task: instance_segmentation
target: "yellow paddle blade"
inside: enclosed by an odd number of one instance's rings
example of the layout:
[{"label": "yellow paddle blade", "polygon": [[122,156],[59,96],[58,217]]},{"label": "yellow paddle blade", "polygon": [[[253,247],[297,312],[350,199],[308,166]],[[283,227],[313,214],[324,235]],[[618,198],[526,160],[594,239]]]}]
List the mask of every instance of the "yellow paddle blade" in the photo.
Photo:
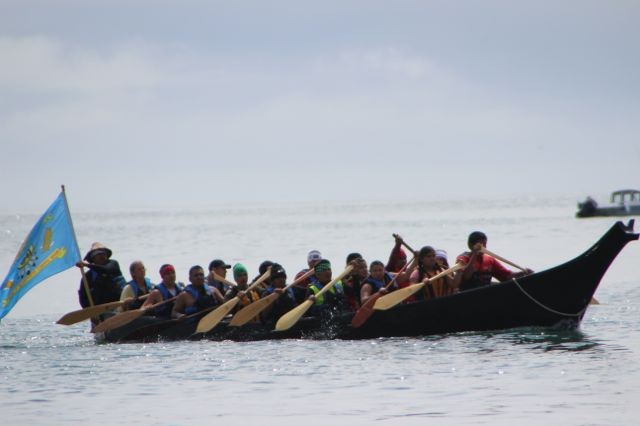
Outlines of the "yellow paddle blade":
[{"label": "yellow paddle blade", "polygon": [[90,318],[95,317],[103,313],[114,309],[120,306],[122,306],[123,302],[111,302],[109,303],[103,304],[90,307],[70,312],[61,317],[57,322],[59,324],[66,325],[70,325],[86,320]]},{"label": "yellow paddle blade", "polygon": [[113,316],[98,324],[92,331],[95,332],[104,332],[112,330],[120,327],[136,319],[141,316],[145,313],[145,309],[139,309],[137,310],[127,311]]},{"label": "yellow paddle blade", "polygon": [[245,324],[254,318],[258,315],[264,310],[277,300],[280,295],[281,294],[273,293],[252,303],[243,308],[234,315],[230,321],[229,325],[234,326],[241,326]]},{"label": "yellow paddle blade", "polygon": [[386,310],[392,308],[420,290],[420,289],[424,287],[425,283],[418,283],[392,292],[379,298],[376,302],[374,306],[374,310]]},{"label": "yellow paddle blade", "polygon": [[196,333],[205,333],[211,330],[236,306],[239,301],[239,297],[236,296],[214,310],[201,319],[198,324],[196,329]]},{"label": "yellow paddle blade", "polygon": [[276,324],[275,329],[277,331],[283,331],[288,329],[295,325],[298,321],[307,311],[313,304],[314,302],[310,300],[306,300],[299,305],[288,312],[280,318]]}]

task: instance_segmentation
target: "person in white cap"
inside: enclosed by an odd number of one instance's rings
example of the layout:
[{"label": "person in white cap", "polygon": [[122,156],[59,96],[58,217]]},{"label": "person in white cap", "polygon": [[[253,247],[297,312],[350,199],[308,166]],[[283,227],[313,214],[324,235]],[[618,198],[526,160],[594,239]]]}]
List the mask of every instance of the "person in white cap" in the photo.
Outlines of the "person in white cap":
[{"label": "person in white cap", "polygon": [[[301,303],[306,299],[307,293],[307,289],[310,284],[317,282],[315,275],[311,275],[307,280],[297,284],[297,285],[292,287],[296,303],[297,304]],[[297,279],[309,271],[309,269],[313,268],[319,261],[323,259],[320,251],[316,250],[310,250],[307,256],[307,263],[308,267],[300,271],[296,274],[295,279]]]},{"label": "person in white cap", "polygon": [[117,301],[120,299],[120,295],[122,288],[126,285],[126,281],[122,274],[118,261],[111,259],[112,251],[101,243],[94,242],[84,258],[84,261],[77,262],[76,266],[89,269],[85,275],[87,280],[90,296],[88,295],[83,281],[81,281],[78,293],[80,305],[85,308],[92,304],[94,305]]},{"label": "person in white cap", "polygon": [[435,256],[436,262],[440,267],[444,269],[448,269],[449,267],[447,255],[447,251],[440,249],[436,249],[435,252]]},{"label": "person in white cap", "polygon": [[323,259],[322,256],[321,252],[317,250],[312,250],[308,253],[307,258],[308,268],[313,268],[319,261]]}]

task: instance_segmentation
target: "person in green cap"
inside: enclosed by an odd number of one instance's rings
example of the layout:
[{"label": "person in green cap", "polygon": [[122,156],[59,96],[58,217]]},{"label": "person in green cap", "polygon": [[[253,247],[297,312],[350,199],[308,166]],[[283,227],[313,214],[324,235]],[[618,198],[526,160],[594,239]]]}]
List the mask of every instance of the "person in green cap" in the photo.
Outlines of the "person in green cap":
[{"label": "person in green cap", "polygon": [[310,285],[307,290],[307,298],[315,303],[309,311],[311,316],[320,315],[325,315],[332,312],[340,312],[345,308],[344,303],[344,291],[342,282],[338,281],[331,289],[323,294],[316,296],[324,286],[332,280],[332,275],[331,264],[327,259],[323,259],[314,265],[315,276],[317,280]]},{"label": "person in green cap", "polygon": [[260,299],[260,294],[255,290],[251,290],[249,293],[244,291],[248,289],[248,270],[242,263],[236,263],[232,269],[234,280],[238,287],[232,287],[225,293],[225,300],[229,300],[236,296],[240,296],[240,301],[232,312],[234,313],[253,302]]}]

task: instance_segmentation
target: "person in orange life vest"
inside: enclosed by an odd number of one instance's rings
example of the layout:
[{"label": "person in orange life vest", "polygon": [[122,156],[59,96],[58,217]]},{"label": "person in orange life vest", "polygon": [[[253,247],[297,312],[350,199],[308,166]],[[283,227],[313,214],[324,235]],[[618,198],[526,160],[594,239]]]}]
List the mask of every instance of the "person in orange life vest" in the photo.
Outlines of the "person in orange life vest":
[{"label": "person in orange life vest", "polygon": [[447,269],[440,266],[436,260],[436,250],[430,246],[426,246],[421,248],[418,255],[418,265],[416,270],[412,272],[410,279],[411,283],[418,283],[422,282],[426,283],[421,292],[416,293],[416,299],[421,300],[444,296],[453,293],[453,280],[447,275],[432,281],[430,278]]},{"label": "person in orange life vest", "polygon": [[132,278],[121,292],[120,301],[130,300],[132,301],[124,303],[123,310],[134,310],[140,308],[143,304],[144,300],[139,300],[139,297],[150,293],[154,286],[148,277],[146,277],[146,269],[142,261],[136,260],[130,264],[130,273]]},{"label": "person in orange life vest", "polygon": [[435,252],[435,259],[439,266],[444,269],[449,269],[450,267],[448,262],[447,253],[445,250],[440,249],[436,249]]},{"label": "person in orange life vest", "polygon": [[225,295],[225,300],[229,300],[237,296],[241,299],[232,312],[235,313],[244,307],[255,301],[257,301],[260,297],[259,293],[255,290],[251,290],[250,292],[246,292],[248,285],[248,272],[246,267],[240,263],[236,263],[232,270],[237,287],[231,287]]},{"label": "person in orange life vest", "polygon": [[457,271],[454,277],[453,286],[461,291],[467,290],[491,284],[492,277],[502,282],[534,273],[529,269],[523,272],[516,273],[503,266],[501,263],[489,255],[482,253],[482,248],[486,247],[487,243],[487,236],[483,233],[479,231],[473,231],[468,238],[468,246],[471,251],[463,253],[456,258],[456,263],[462,263],[466,265],[465,269]]},{"label": "person in orange life vest", "polygon": [[407,257],[406,253],[402,248],[403,239],[400,235],[394,234],[395,244],[390,254],[385,270],[389,272],[395,273],[399,271],[406,265],[407,261]]},{"label": "person in orange life vest", "polygon": [[[184,290],[184,284],[176,281],[176,272],[174,266],[170,264],[163,264],[160,268],[159,273],[162,280],[151,292],[149,296],[145,301],[142,306],[143,309],[169,299],[177,295]],[[170,302],[154,308],[154,315],[160,317],[170,317],[174,302]]]},{"label": "person in orange life vest", "polygon": [[398,287],[395,282],[389,290],[384,287],[389,284],[394,278],[390,273],[386,271],[383,263],[377,259],[371,263],[369,271],[369,275],[362,284],[360,299],[362,304],[365,304],[369,298],[378,292],[382,295],[384,295]]}]

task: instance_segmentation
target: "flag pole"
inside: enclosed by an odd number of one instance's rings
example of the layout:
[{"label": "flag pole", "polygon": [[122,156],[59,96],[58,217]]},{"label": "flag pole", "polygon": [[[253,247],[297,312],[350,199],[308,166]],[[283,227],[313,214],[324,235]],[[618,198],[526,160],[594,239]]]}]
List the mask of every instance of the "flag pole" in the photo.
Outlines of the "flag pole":
[{"label": "flag pole", "polygon": [[[77,252],[80,253],[79,244],[78,246],[74,225],[73,227],[73,222],[71,217],[65,190],[65,186],[61,184],[61,188],[65,204],[66,210],[73,234],[75,243],[77,248]],[[90,306],[94,306],[94,304],[90,290],[87,278],[84,270],[84,266],[81,265],[80,268],[83,284],[84,290],[87,296]],[[81,261],[82,259],[77,260]]]}]

